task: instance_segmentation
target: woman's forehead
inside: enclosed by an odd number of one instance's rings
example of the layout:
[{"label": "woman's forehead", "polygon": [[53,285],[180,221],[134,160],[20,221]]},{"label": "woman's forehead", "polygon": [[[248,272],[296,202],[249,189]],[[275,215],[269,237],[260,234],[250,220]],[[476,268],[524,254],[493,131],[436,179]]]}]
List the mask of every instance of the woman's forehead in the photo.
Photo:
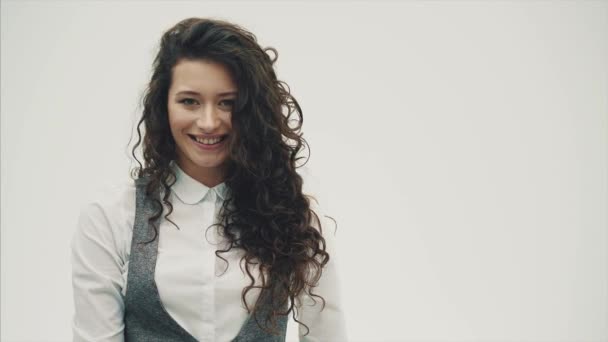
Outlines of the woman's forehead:
[{"label": "woman's forehead", "polygon": [[175,93],[186,91],[195,92],[201,94],[218,94],[232,92],[236,91],[237,87],[228,68],[220,63],[204,60],[184,60],[177,63],[173,69],[172,82],[172,88]]}]

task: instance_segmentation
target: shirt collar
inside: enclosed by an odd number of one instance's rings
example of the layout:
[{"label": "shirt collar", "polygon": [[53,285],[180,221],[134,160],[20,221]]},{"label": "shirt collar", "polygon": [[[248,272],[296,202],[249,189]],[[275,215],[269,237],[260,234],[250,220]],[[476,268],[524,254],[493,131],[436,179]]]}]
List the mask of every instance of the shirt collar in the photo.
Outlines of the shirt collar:
[{"label": "shirt collar", "polygon": [[210,190],[214,191],[222,200],[226,200],[228,189],[224,181],[212,188],[205,185],[190,176],[181,169],[175,161],[171,161],[170,164],[176,175],[176,181],[171,188],[180,200],[186,204],[197,204],[205,198]]}]

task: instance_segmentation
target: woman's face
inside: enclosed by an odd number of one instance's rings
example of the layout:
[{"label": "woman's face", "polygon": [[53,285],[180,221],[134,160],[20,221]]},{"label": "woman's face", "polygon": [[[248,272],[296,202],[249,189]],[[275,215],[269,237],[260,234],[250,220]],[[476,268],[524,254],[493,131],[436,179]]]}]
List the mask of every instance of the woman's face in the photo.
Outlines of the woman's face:
[{"label": "woman's face", "polygon": [[[223,181],[226,161],[229,155],[227,135],[232,132],[231,116],[237,93],[237,88],[228,69],[221,64],[206,60],[187,60],[183,59],[173,68],[172,81],[168,96],[168,113],[170,128],[176,144],[177,163],[187,174],[208,186],[212,187]],[[223,138],[218,144],[214,138],[218,136]]]}]

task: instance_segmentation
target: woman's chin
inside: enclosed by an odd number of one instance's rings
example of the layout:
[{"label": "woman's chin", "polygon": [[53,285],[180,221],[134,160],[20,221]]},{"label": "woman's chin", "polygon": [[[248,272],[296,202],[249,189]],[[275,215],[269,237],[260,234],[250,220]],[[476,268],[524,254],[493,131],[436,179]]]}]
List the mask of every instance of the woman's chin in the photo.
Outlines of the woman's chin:
[{"label": "woman's chin", "polygon": [[225,159],[221,160],[219,160],[216,158],[194,158],[192,159],[196,167],[207,169],[210,169],[219,168],[223,167],[225,163]]}]

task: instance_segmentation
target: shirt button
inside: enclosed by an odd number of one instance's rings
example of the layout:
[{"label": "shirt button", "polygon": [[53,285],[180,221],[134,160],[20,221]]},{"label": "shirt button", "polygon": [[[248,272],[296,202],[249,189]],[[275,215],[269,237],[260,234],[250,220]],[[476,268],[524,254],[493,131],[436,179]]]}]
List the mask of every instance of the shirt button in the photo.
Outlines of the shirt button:
[{"label": "shirt button", "polygon": [[207,197],[209,202],[210,200],[213,204],[215,201],[215,194],[214,190],[210,189],[208,192]]}]

